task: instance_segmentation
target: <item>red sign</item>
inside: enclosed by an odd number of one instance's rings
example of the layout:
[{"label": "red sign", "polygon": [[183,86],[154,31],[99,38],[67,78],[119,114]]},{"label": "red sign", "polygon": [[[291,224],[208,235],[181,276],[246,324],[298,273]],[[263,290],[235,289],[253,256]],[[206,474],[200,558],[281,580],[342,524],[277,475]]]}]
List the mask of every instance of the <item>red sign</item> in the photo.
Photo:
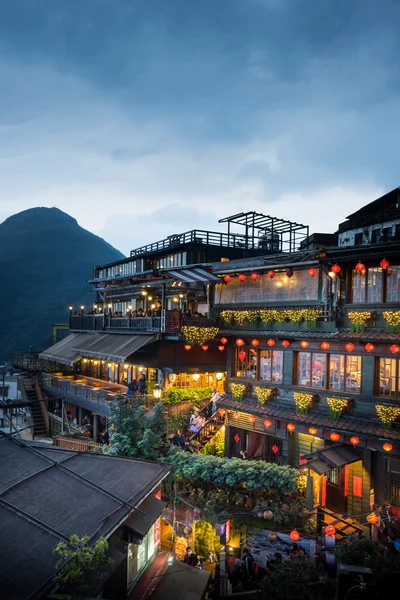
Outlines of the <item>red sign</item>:
[{"label": "red sign", "polygon": [[302,456],[304,456],[304,453],[300,453],[299,456],[300,457],[299,460],[299,465],[307,464],[307,459],[301,459]]},{"label": "red sign", "polygon": [[353,478],[353,495],[358,497],[362,497],[362,478],[363,477],[354,475]]},{"label": "red sign", "polygon": [[230,540],[231,527],[231,523],[229,519],[226,523],[226,532],[225,530],[226,538],[226,542],[227,544]]},{"label": "red sign", "polygon": [[234,437],[235,442],[238,443],[240,440],[240,438],[238,434],[237,433]]},{"label": "red sign", "polygon": [[279,451],[279,447],[278,449],[277,445],[273,445],[271,449],[275,454]]},{"label": "red sign", "polygon": [[326,476],[322,475],[321,477],[322,483],[321,503],[322,508],[323,507],[326,506]]},{"label": "red sign", "polygon": [[[155,521],[154,526],[154,550],[156,550],[161,543],[161,517],[160,517]],[[161,500],[161,490],[154,495],[157,499]]]}]

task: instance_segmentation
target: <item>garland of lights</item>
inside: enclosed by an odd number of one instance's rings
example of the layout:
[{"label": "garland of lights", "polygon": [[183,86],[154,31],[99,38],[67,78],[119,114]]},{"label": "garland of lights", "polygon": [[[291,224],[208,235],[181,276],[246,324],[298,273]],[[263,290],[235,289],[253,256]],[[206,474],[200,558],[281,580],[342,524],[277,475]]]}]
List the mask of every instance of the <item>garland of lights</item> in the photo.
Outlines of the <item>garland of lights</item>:
[{"label": "garland of lights", "polygon": [[243,399],[243,395],[246,388],[247,387],[243,384],[235,383],[231,383],[230,388],[231,386],[232,399],[237,402],[239,402]]},{"label": "garland of lights", "polygon": [[254,388],[257,398],[259,406],[263,406],[272,396],[274,391],[272,388],[268,388],[259,386],[255,386]]},{"label": "garland of lights", "polygon": [[224,310],[220,313],[223,320],[227,323],[242,325],[246,322],[253,323],[259,320],[267,324],[275,322],[279,323],[290,322],[294,324],[298,324],[303,321],[310,327],[314,327],[320,314],[320,309],[301,308],[303,309],[272,309],[250,310]]},{"label": "garland of lights", "polygon": [[350,331],[355,332],[365,332],[366,323],[371,317],[371,312],[367,311],[348,311],[348,317],[350,321]]},{"label": "garland of lights", "polygon": [[341,416],[342,412],[348,405],[348,400],[344,398],[328,397],[327,396],[326,400],[329,407],[329,414],[330,418],[334,420],[338,420]]},{"label": "garland of lights", "polygon": [[376,410],[377,414],[381,421],[383,429],[390,430],[393,424],[400,415],[400,407],[398,407],[387,405],[376,405]]},{"label": "garland of lights", "polygon": [[313,396],[314,395],[301,392],[295,392],[294,394],[294,398],[296,405],[296,411],[301,414],[306,414],[313,401]]},{"label": "garland of lights", "polygon": [[400,331],[400,311],[387,311],[383,313],[383,316],[387,323],[387,328],[388,332],[395,333],[399,333]]},{"label": "garland of lights", "polygon": [[186,326],[182,326],[182,332],[184,337],[188,344],[195,345],[200,345],[204,344],[208,340],[214,338],[218,333],[219,329],[216,327],[206,327]]}]

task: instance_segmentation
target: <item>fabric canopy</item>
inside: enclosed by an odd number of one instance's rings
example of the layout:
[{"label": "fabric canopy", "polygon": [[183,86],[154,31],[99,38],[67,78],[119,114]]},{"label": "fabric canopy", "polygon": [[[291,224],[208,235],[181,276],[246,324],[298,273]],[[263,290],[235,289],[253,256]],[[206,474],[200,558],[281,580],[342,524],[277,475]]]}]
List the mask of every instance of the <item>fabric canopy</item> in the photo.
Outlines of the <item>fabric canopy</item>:
[{"label": "fabric canopy", "polygon": [[169,269],[162,272],[163,275],[188,284],[197,283],[219,283],[221,282],[220,278],[213,274],[205,268],[199,267],[194,267],[186,269]]},{"label": "fabric canopy", "polygon": [[93,357],[102,360],[120,363],[124,363],[129,356],[144,346],[158,340],[158,334],[146,335],[129,335],[107,334],[98,334],[92,344],[83,346],[79,345],[71,350],[82,356]]},{"label": "fabric canopy", "polygon": [[[348,445],[342,444],[323,449],[304,456],[302,458],[303,460],[307,460],[307,467],[313,470],[318,474],[321,475],[335,469],[360,460],[360,456],[356,450]],[[300,468],[304,468],[305,464],[303,463]]]},{"label": "fabric canopy", "polygon": [[83,346],[92,344],[99,336],[98,334],[88,334],[74,333],[69,335],[65,338],[39,354],[39,358],[40,358],[46,361],[54,362],[72,367],[76,361],[80,359],[81,355],[77,348],[81,345]]},{"label": "fabric canopy", "polygon": [[136,511],[131,515],[125,523],[125,525],[131,529],[137,534],[142,537],[144,537],[157,519],[161,515],[162,511],[166,504],[154,496],[148,496],[137,508],[143,512]]}]

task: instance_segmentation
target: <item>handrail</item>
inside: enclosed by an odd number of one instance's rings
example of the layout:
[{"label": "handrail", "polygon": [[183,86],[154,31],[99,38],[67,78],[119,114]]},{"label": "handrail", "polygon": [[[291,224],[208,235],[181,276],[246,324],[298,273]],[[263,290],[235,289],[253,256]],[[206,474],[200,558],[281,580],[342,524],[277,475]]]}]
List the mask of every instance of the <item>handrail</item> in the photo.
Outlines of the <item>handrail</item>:
[{"label": "handrail", "polygon": [[204,433],[208,433],[209,431],[210,425],[218,425],[222,426],[225,420],[223,416],[218,411],[212,415],[205,423],[201,429],[190,437],[190,442],[197,441],[201,443],[201,439]]},{"label": "handrail", "polygon": [[336,520],[346,525],[347,526],[352,527],[357,531],[362,534],[364,533],[362,528],[355,524],[350,522],[342,517],[338,515],[333,511],[326,510],[324,507],[318,507],[318,510]]}]

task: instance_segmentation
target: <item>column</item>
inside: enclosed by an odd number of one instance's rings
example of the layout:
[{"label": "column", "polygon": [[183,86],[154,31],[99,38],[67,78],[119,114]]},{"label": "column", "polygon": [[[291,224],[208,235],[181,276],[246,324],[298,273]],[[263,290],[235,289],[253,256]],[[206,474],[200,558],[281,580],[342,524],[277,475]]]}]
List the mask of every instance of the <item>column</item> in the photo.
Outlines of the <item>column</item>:
[{"label": "column", "polygon": [[93,414],[93,439],[96,443],[98,440],[98,416],[97,414]]}]

